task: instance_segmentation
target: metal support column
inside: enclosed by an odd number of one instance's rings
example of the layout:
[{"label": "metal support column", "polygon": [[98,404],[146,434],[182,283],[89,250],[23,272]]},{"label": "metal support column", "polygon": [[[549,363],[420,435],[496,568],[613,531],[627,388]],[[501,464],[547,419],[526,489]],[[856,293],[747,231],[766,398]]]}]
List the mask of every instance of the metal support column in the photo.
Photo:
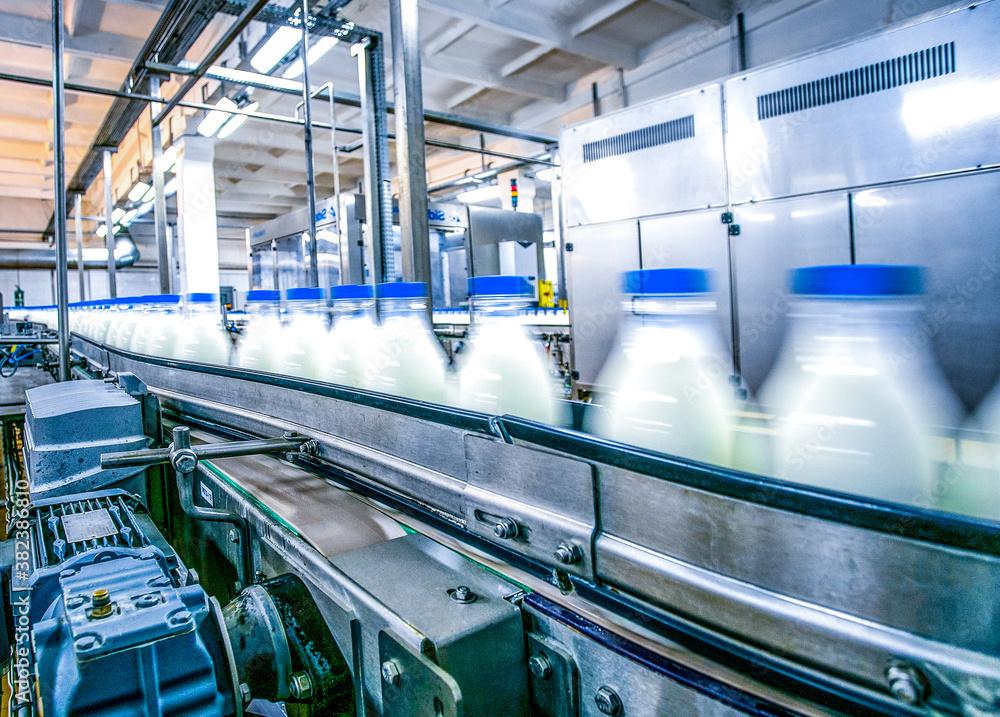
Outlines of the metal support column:
[{"label": "metal support column", "polygon": [[82,194],[76,194],[74,207],[75,221],[75,232],[77,251],[77,261],[79,292],[79,300],[82,302],[86,300],[85,291],[85,269],[83,255],[82,211]]},{"label": "metal support column", "polygon": [[[164,173],[162,158],[162,144],[161,125],[153,123],[151,135],[152,149],[152,179],[154,190],[154,232],[157,249],[157,262],[161,295],[171,293],[172,266],[170,265],[167,241],[166,220],[166,203]],[[150,79],[150,94],[156,97],[160,97],[160,78],[154,75]],[[160,105],[154,102],[150,107],[151,120],[159,111]]]},{"label": "metal support column", "polygon": [[65,131],[64,55],[64,30],[62,12],[62,0],[52,0],[53,64],[53,139],[54,167],[54,197],[55,201],[54,222],[56,253],[56,280],[59,356],[58,377],[60,381],[68,381],[70,377],[70,349],[69,338],[67,233],[66,226]]},{"label": "metal support column", "polygon": [[116,269],[114,251],[113,211],[112,162],[112,150],[105,147],[103,155],[103,167],[105,187],[105,206],[106,244],[108,252],[108,276],[109,298],[117,298]]},{"label": "metal support column", "polygon": [[364,173],[366,218],[372,242],[371,284],[392,281],[395,277],[392,242],[392,202],[388,155],[387,109],[385,100],[384,59],[380,35],[373,35],[358,43],[352,48],[352,52],[357,56],[361,94],[361,109],[363,120]]},{"label": "metal support column", "polygon": [[389,0],[393,60],[396,138],[396,160],[399,193],[403,280],[426,282],[428,287],[428,310],[431,310],[431,264],[428,219],[428,198],[426,176],[426,161],[418,5],[417,0]]},{"label": "metal support column", "polygon": [[300,58],[303,68],[304,134],[304,144],[306,160],[308,217],[309,237],[309,284],[313,287],[319,287],[318,251],[316,223],[315,172],[313,152],[310,73],[308,60],[309,38],[309,0],[302,0],[302,36],[300,44]]}]

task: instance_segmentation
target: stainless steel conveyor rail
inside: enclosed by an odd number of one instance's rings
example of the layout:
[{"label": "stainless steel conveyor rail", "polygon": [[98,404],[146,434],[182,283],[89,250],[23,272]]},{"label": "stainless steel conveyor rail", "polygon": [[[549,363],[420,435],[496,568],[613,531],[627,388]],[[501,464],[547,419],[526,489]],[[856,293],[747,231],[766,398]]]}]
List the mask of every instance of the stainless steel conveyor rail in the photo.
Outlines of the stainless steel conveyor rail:
[{"label": "stainless steel conveyor rail", "polygon": [[296,459],[299,464],[516,569],[552,583],[582,600],[708,659],[725,664],[777,688],[839,711],[908,714],[995,712],[1000,701],[1000,524],[830,493],[682,460],[511,417],[493,417],[320,383],[233,368],[191,364],[137,355],[74,336],[74,351],[101,371],[136,373],[179,420],[251,438],[296,431],[316,441],[317,450]]}]

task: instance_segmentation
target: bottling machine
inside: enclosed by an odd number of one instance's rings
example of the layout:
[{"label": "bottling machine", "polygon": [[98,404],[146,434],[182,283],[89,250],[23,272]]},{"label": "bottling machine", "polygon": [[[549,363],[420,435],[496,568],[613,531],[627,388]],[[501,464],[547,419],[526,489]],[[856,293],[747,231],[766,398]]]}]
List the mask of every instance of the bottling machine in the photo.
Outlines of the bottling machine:
[{"label": "bottling machine", "polygon": [[[20,415],[4,415],[1,427],[8,539],[0,544],[10,714],[41,715],[493,715],[563,717],[690,715],[977,717],[1000,714],[1000,524],[820,490],[665,455],[510,416],[491,416],[302,379],[136,354],[73,334],[74,381],[29,388]],[[905,134],[916,147],[929,110],[919,99],[909,128],[883,123],[881,136],[857,130],[848,155],[822,112],[843,112],[838,123],[873,121],[847,99],[908,105],[902,94],[955,82],[983,82],[997,59],[998,2],[958,7],[879,35],[569,129],[564,139],[573,350],[582,385],[591,381],[614,332],[615,268],[695,262],[681,251],[710,251],[723,278],[736,364],[751,385],[767,367],[772,327],[781,322],[777,270],[748,263],[758,252],[790,261],[819,250],[860,260],[927,250],[930,235],[910,231],[908,242],[887,240],[942,205],[928,200],[947,187],[958,206],[996,196],[996,127],[972,115],[946,135],[953,151],[923,156],[921,167],[875,173],[859,159]],[[951,379],[973,401],[994,361],[995,285],[980,277],[980,289],[958,294],[973,308],[932,335]],[[641,156],[644,166],[682,165],[689,185],[670,192],[607,182],[608,172],[628,176]],[[961,240],[934,259],[945,271],[939,298],[979,259]],[[626,203],[585,201],[598,186],[621,187]],[[803,154],[825,172],[806,176],[785,165]],[[276,280],[267,247],[254,277]],[[722,230],[682,242],[701,223]]]}]

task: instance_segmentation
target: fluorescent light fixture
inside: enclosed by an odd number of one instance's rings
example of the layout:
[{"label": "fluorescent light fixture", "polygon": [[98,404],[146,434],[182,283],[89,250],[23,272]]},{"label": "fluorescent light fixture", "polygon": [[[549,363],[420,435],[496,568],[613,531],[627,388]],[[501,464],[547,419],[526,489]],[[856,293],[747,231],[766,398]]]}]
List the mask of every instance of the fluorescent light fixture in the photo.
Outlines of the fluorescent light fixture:
[{"label": "fluorescent light fixture", "polygon": [[124,217],[126,213],[123,209],[119,208],[115,208],[112,212],[112,222],[116,224]]},{"label": "fluorescent light fixture", "polygon": [[197,128],[197,132],[203,136],[210,137],[214,135],[229,119],[232,116],[231,111],[237,109],[236,103],[227,97],[222,97],[216,105],[216,109],[209,111],[201,122]]},{"label": "fluorescent light fixture", "polygon": [[128,195],[128,199],[133,202],[137,202],[151,189],[150,185],[140,181],[132,188]]},{"label": "fluorescent light fixture", "polygon": [[140,217],[145,215],[149,213],[154,207],[154,202],[150,201],[139,206],[136,210],[136,217]]},{"label": "fluorescent light fixture", "polygon": [[250,61],[251,66],[259,72],[266,74],[272,71],[278,64],[300,40],[302,36],[302,31],[286,26],[282,26],[272,35]]},{"label": "fluorescent light fixture", "polygon": [[96,230],[96,235],[102,238],[106,237],[107,232],[107,228],[106,224],[101,223]]},{"label": "fluorescent light fixture", "polygon": [[121,225],[116,225],[115,225],[112,230],[114,236],[115,235],[122,229]]},{"label": "fluorescent light fixture", "polygon": [[[314,64],[339,42],[339,38],[327,36],[324,36],[310,46],[307,57],[309,66]],[[303,73],[304,67],[301,58],[297,58],[281,76],[285,79],[293,79],[298,77]]]},{"label": "fluorescent light fixture", "polygon": [[223,80],[239,84],[260,87],[266,89],[294,91],[301,94],[303,88],[301,82],[290,81],[259,73],[233,69],[219,66],[213,66],[206,72],[205,76],[214,79]]},{"label": "fluorescent light fixture", "polygon": [[474,189],[461,193],[456,196],[457,200],[464,203],[476,203],[500,198],[501,194],[501,188],[497,185],[489,185]]},{"label": "fluorescent light fixture", "polygon": [[149,202],[154,199],[155,195],[155,187],[151,187],[138,201],[142,203]]},{"label": "fluorescent light fixture", "polygon": [[548,167],[535,173],[536,180],[551,183],[557,181],[558,177],[557,170],[555,167]]},{"label": "fluorescent light fixture", "polygon": [[[218,139],[224,139],[228,137],[247,121],[249,115],[243,114],[234,114],[218,132]],[[255,102],[244,108],[248,112],[255,112],[259,106],[259,102]]]},{"label": "fluorescent light fixture", "polygon": [[177,159],[177,150],[176,146],[172,145],[162,152],[160,160],[161,170],[164,172],[168,172],[175,166]]},{"label": "fluorescent light fixture", "polygon": [[138,209],[130,209],[124,216],[121,221],[121,225],[128,227],[131,223],[136,217],[138,213]]}]

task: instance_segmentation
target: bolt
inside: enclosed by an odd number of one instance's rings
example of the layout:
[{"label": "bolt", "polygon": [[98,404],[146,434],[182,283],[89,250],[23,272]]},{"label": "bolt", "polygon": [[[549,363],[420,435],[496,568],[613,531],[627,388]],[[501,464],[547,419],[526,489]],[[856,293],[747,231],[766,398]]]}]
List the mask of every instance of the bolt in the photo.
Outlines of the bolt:
[{"label": "bolt", "polygon": [[173,458],[173,463],[176,470],[181,473],[190,473],[194,471],[198,462],[197,456],[190,449],[182,450],[176,452]]},{"label": "bolt", "polygon": [[531,656],[528,661],[528,666],[531,673],[534,677],[544,680],[550,676],[551,672],[551,667],[549,662],[545,655],[539,653]]},{"label": "bolt", "polygon": [[76,640],[75,645],[78,650],[85,651],[93,649],[98,646],[98,640],[96,636],[90,635],[85,635]]},{"label": "bolt", "polygon": [[72,596],[67,601],[67,609],[75,609],[80,607],[84,605],[86,601],[86,597],[82,596]]},{"label": "bolt", "polygon": [[623,705],[617,693],[612,688],[605,686],[601,686],[598,690],[595,696],[595,702],[599,711],[603,714],[610,715],[616,717],[623,713]]},{"label": "bolt", "polygon": [[477,599],[478,595],[466,586],[459,586],[451,592],[451,599],[459,603],[465,604],[473,602]]},{"label": "bolt", "polygon": [[301,671],[293,674],[290,679],[290,689],[293,698],[297,700],[308,700],[312,695],[312,682],[307,672]]},{"label": "bolt", "polygon": [[247,683],[241,683],[239,686],[239,690],[242,702],[245,707],[252,701],[252,697],[250,689]]},{"label": "bolt", "polygon": [[574,564],[578,562],[582,559],[582,552],[578,546],[567,541],[562,541],[556,549],[554,554],[556,558],[560,563],[568,565]]},{"label": "bolt", "polygon": [[396,661],[394,660],[389,660],[381,664],[381,674],[383,681],[387,684],[395,687],[399,687],[401,680],[401,674]]},{"label": "bolt", "polygon": [[511,539],[516,538],[520,532],[519,524],[511,518],[499,518],[494,527],[494,534],[501,539]]},{"label": "bolt", "polygon": [[921,672],[914,667],[903,663],[897,663],[889,666],[885,674],[890,691],[896,698],[908,704],[917,705],[923,701],[927,692],[927,683]]},{"label": "bolt", "polygon": [[229,530],[228,536],[230,541],[235,544],[238,544],[240,540],[240,536],[238,531],[234,528]]},{"label": "bolt", "polygon": [[178,625],[186,622],[191,619],[191,615],[187,610],[182,610],[174,614],[169,617],[169,622],[173,625]]},{"label": "bolt", "polygon": [[110,599],[109,592],[105,589],[98,589],[92,595],[91,600],[93,607],[90,613],[91,619],[100,619],[105,618],[111,615],[114,609]]},{"label": "bolt", "polygon": [[140,608],[145,608],[152,607],[160,602],[159,595],[155,594],[147,594],[140,597],[136,600],[136,606]]}]

